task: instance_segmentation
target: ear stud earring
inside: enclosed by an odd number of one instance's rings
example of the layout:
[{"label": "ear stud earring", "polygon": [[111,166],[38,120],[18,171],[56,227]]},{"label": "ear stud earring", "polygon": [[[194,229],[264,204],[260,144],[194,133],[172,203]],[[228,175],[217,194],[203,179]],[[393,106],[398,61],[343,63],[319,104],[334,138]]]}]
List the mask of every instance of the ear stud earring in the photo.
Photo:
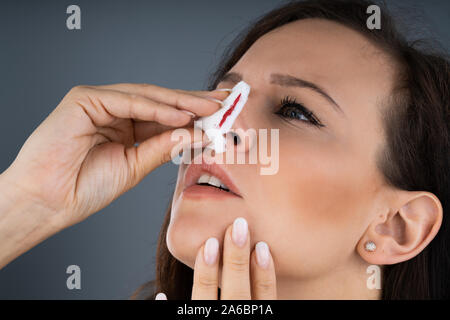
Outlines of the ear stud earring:
[{"label": "ear stud earring", "polygon": [[364,246],[366,251],[372,252],[376,250],[376,246],[374,242],[372,241],[367,241]]}]

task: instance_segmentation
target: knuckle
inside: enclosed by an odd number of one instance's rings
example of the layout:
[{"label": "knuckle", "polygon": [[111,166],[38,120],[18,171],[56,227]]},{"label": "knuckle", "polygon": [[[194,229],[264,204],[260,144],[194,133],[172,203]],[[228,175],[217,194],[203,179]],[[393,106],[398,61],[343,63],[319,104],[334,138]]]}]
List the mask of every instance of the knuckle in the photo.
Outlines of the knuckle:
[{"label": "knuckle", "polygon": [[178,108],[182,107],[182,94],[178,92],[177,94],[177,91],[174,95],[174,105]]},{"label": "knuckle", "polygon": [[83,90],[84,88],[85,90],[85,86],[81,85],[79,85],[72,87],[69,91],[69,93],[74,94],[75,94]]},{"label": "knuckle", "polygon": [[140,88],[141,91],[142,89],[142,92],[146,92],[148,91],[155,90],[157,86],[153,84],[145,83],[140,83],[136,85]]},{"label": "knuckle", "polygon": [[206,288],[216,288],[218,285],[217,279],[211,276],[205,275],[198,275],[196,280],[197,280],[196,282],[199,287]]},{"label": "knuckle", "polygon": [[150,85],[145,83],[139,83],[135,85],[143,90],[149,89],[150,87]]},{"label": "knuckle", "polygon": [[87,86],[82,85],[78,85],[71,88],[64,97],[64,99],[76,100],[78,101],[79,99],[84,100],[83,97],[86,97],[89,92],[89,87]]},{"label": "knuckle", "polygon": [[166,153],[164,153],[161,158],[160,165],[164,164],[170,161],[171,159],[170,154]]},{"label": "knuckle", "polygon": [[135,107],[134,106],[137,104],[141,103],[141,99],[138,95],[134,94],[130,94],[129,97],[131,105],[131,106]]},{"label": "knuckle", "polygon": [[230,269],[233,271],[241,273],[242,272],[247,272],[249,268],[249,265],[248,260],[240,257],[232,257],[228,259],[227,263]]},{"label": "knuckle", "polygon": [[150,115],[150,116],[153,120],[154,121],[159,123],[162,121],[161,116],[161,110],[162,108],[161,103],[157,102],[153,102],[152,105],[153,105],[151,109],[148,111]]},{"label": "knuckle", "polygon": [[130,93],[127,95],[130,100],[130,102],[138,102],[140,97],[136,94],[134,93]]},{"label": "knuckle", "polygon": [[255,281],[255,286],[257,289],[258,290],[262,292],[271,292],[275,286],[275,282],[273,280],[269,279],[261,279]]},{"label": "knuckle", "polygon": [[160,158],[159,165],[161,165],[166,163],[172,160],[170,153],[171,152],[163,152],[163,153]]},{"label": "knuckle", "polygon": [[127,100],[128,110],[128,117],[130,118],[135,118],[136,106],[138,102],[138,96],[134,94],[128,94],[124,96]]}]

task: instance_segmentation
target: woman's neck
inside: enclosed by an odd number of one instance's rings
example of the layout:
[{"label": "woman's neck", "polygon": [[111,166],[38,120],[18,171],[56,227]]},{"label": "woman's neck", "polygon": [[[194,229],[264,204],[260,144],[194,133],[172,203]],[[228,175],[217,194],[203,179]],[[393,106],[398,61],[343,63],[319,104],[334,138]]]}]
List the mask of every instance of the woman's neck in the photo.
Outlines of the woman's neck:
[{"label": "woman's neck", "polygon": [[[377,274],[378,270],[382,270],[375,266],[369,270],[375,269],[375,273],[371,272],[367,273],[367,268],[371,265],[360,261],[350,266],[342,267],[338,267],[325,274],[318,277],[306,279],[298,279],[277,277],[277,289],[278,299],[292,300],[343,299],[376,300],[381,298],[381,289],[376,289],[381,287],[381,282],[379,286],[374,285],[381,277],[381,271]],[[370,281],[374,278],[375,282]]]}]

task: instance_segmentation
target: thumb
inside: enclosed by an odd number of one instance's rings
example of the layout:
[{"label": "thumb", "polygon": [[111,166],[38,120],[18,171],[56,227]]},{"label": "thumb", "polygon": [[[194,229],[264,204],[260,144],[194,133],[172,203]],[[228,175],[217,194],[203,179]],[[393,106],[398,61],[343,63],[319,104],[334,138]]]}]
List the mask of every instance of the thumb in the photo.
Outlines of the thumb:
[{"label": "thumb", "polygon": [[194,128],[177,128],[165,131],[144,141],[136,147],[136,152],[135,163],[134,165],[138,180],[142,179],[146,175],[159,166],[173,159],[173,157],[178,155],[185,147],[189,147],[194,143],[202,143],[202,145],[206,145],[209,141],[206,135],[203,131],[197,129],[194,135]]}]

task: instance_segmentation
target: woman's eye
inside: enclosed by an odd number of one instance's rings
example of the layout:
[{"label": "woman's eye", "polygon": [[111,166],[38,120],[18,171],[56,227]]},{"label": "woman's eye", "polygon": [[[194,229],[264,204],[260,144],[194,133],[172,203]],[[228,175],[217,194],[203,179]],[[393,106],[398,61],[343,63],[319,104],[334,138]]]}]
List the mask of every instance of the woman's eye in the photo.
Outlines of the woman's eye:
[{"label": "woman's eye", "polygon": [[287,96],[281,100],[279,109],[275,113],[284,118],[293,119],[307,122],[311,124],[316,126],[323,127],[324,125],[320,123],[320,122],[311,111],[301,104],[294,99],[288,96]]}]

